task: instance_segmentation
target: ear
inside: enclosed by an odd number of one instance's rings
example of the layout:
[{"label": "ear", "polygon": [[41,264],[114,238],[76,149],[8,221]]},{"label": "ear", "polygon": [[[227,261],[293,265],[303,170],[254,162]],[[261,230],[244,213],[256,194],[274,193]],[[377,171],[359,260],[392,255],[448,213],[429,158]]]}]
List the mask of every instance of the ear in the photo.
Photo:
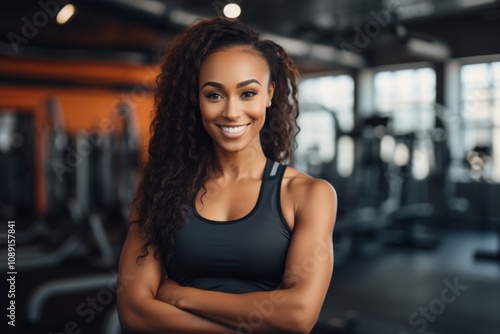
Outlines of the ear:
[{"label": "ear", "polygon": [[267,105],[270,106],[274,92],[275,88],[275,82],[271,80],[268,86],[268,94]]}]

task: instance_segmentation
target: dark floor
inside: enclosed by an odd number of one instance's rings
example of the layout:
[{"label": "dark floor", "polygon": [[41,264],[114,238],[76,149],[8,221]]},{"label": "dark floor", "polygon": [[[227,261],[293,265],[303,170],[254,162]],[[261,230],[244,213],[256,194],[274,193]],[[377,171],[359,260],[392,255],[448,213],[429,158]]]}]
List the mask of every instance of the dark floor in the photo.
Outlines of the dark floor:
[{"label": "dark floor", "polygon": [[[441,233],[441,243],[436,250],[421,250],[391,246],[374,247],[365,254],[352,258],[337,258],[332,282],[315,333],[404,334],[422,333],[451,334],[500,334],[500,262],[488,261],[476,261],[473,256],[477,249],[494,249],[499,247],[495,234],[488,232],[466,231],[448,231]],[[95,318],[90,321],[89,307],[82,308],[81,303],[88,303],[88,298],[97,297],[99,290],[89,291],[52,298],[43,308],[41,324],[29,325],[25,322],[26,302],[34,289],[44,282],[62,278],[96,274],[112,274],[112,268],[97,268],[84,261],[74,261],[52,269],[18,272],[16,286],[17,318],[16,332],[8,327],[7,333],[41,333],[45,334],[74,333],[103,333],[102,327],[113,309],[114,300],[94,313]],[[450,285],[455,285],[455,293],[450,289],[442,291]]]},{"label": "dark floor", "polygon": [[[344,259],[336,265],[330,289],[325,302],[320,323],[326,323],[333,318],[340,317],[348,310],[352,314],[357,314],[356,326],[353,333],[384,333],[391,334],[418,333],[489,334],[500,333],[500,262],[474,260],[474,254],[477,249],[499,249],[498,240],[492,232],[448,231],[441,234],[441,242],[436,250],[421,250],[399,247],[384,247],[367,255],[353,259]],[[449,285],[457,285],[456,299],[452,292],[445,292],[444,297],[448,302],[443,302],[442,291]],[[425,308],[429,310],[426,315]]]}]

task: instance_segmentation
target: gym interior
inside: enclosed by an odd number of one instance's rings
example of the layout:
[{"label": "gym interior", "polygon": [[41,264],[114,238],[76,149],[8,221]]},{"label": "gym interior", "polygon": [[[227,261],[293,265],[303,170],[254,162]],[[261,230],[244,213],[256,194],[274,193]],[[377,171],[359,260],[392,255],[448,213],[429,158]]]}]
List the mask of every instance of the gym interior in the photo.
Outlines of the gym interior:
[{"label": "gym interior", "polygon": [[492,334],[500,332],[500,47],[500,0],[233,0],[74,0],[2,1],[0,15],[0,190],[1,250],[3,277],[2,327],[9,333],[121,333],[116,311],[116,277],[128,275],[117,271],[117,261],[124,238],[139,168],[145,162],[156,77],[159,72],[161,50],[170,37],[201,17],[225,16],[240,19],[282,46],[292,55],[301,72],[299,127],[293,168],[330,182],[338,193],[338,212],[334,236],[335,269],[324,305],[313,333],[392,334]]}]

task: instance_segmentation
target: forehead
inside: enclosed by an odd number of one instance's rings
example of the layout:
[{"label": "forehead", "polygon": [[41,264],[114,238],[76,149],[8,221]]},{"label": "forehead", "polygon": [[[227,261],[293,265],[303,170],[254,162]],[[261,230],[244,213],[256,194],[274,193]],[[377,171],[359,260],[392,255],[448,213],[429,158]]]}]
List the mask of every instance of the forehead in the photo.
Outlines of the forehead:
[{"label": "forehead", "polygon": [[222,83],[226,82],[229,83],[236,82],[236,83],[253,78],[259,79],[263,81],[269,77],[269,66],[262,56],[250,50],[241,48],[234,48],[232,49],[225,49],[214,52],[205,58],[201,65],[200,72],[199,81],[213,81]]}]

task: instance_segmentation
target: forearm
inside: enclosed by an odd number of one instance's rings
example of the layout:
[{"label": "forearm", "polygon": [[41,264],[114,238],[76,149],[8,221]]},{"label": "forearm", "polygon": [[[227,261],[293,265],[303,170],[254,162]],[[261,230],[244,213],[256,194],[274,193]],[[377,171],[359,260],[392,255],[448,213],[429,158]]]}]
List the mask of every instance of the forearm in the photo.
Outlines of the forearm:
[{"label": "forearm", "polygon": [[185,310],[180,309],[174,306],[155,299],[148,299],[134,305],[132,304],[125,307],[119,307],[120,318],[122,326],[127,332],[150,333],[162,333],[197,334],[201,333],[222,334],[237,333],[235,330],[214,320],[208,319],[200,315],[197,315]]},{"label": "forearm", "polygon": [[303,327],[306,301],[293,289],[288,289],[269,291],[262,291],[243,294],[232,294],[213,291],[209,291],[185,287],[178,298],[165,301],[173,304],[183,310],[191,312],[240,330],[249,330],[254,333],[301,333]]}]

